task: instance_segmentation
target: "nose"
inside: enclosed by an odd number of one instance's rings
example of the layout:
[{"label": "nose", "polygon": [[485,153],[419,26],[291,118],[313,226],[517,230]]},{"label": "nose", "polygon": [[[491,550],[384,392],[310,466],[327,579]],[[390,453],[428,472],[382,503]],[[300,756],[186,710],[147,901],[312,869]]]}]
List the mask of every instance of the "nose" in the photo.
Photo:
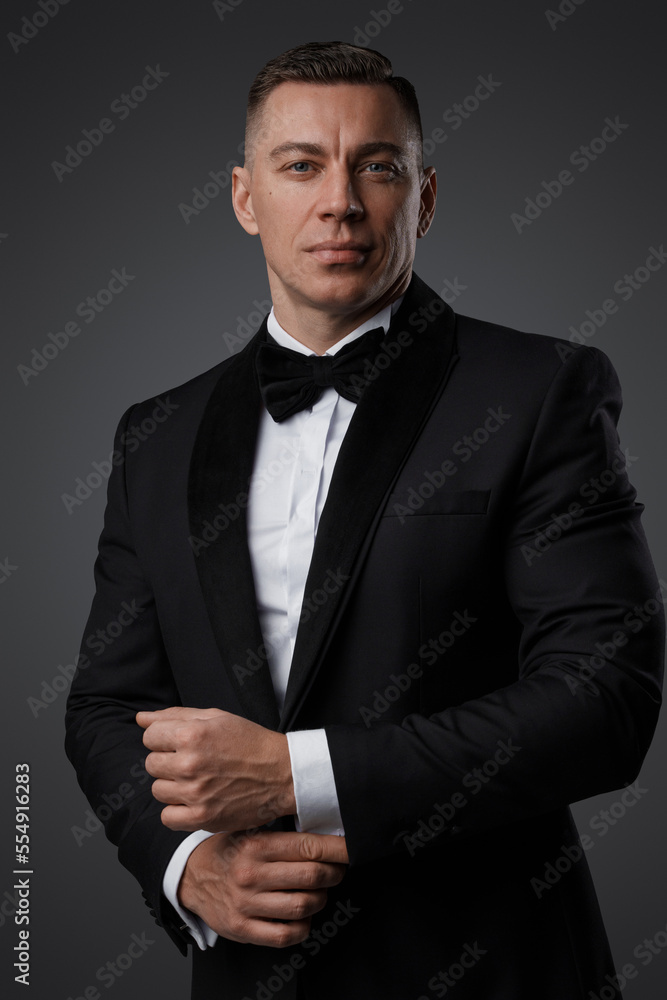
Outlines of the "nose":
[{"label": "nose", "polygon": [[337,166],[329,169],[320,188],[320,202],[319,209],[321,217],[333,217],[339,221],[351,218],[359,218],[363,216],[364,210],[361,198],[354,182],[354,175],[345,166]]}]

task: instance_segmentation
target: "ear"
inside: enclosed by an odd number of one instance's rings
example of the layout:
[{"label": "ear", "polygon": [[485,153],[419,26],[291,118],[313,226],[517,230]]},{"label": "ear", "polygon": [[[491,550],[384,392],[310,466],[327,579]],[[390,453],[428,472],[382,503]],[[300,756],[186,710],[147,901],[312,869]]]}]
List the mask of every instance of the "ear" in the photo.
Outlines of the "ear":
[{"label": "ear", "polygon": [[424,177],[422,182],[420,212],[417,229],[417,237],[421,238],[426,235],[434,216],[436,203],[437,185],[435,167],[431,166],[424,169]]},{"label": "ear", "polygon": [[233,170],[232,177],[232,198],[233,206],[237,219],[246,232],[252,235],[258,235],[259,229],[253,211],[251,189],[251,172],[245,167],[236,166]]}]

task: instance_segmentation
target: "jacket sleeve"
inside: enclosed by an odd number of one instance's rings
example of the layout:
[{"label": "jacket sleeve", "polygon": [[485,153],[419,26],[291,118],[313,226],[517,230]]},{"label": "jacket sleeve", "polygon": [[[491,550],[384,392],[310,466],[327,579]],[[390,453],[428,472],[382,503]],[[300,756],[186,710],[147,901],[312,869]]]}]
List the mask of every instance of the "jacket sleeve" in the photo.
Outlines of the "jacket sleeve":
[{"label": "jacket sleeve", "polygon": [[154,596],[134,550],[125,479],[126,445],[132,407],[123,415],[116,435],[112,469],[108,484],[108,500],[95,568],[96,590],[67,704],[65,750],[77,772],[79,783],[93,810],[104,823],[108,838],[118,847],[119,859],[142,884],[144,897],[158,923],[164,926],[184,954],[189,938],[180,928],[181,920],[161,892],[163,874],[175,849],[188,834],[170,831],[160,821],[161,806],[152,795],[150,777],[143,767],[146,753],[135,715],[140,709],[154,710],[180,704],[161,634]]},{"label": "jacket sleeve", "polygon": [[[616,426],[621,406],[619,382],[605,354],[593,348],[563,348],[566,355],[546,393],[526,451],[525,464],[509,508],[502,543],[504,587],[521,632],[515,682],[429,716],[412,714],[397,723],[331,725],[326,730],[351,864],[361,863],[405,849],[398,835],[438,812],[447,819],[450,838],[480,833],[501,825],[527,820],[635,780],[655,729],[660,701],[664,638],[664,605],[667,589],[658,584],[640,523],[641,510],[621,459]],[[532,550],[536,536],[550,525],[552,541],[543,555]],[[493,656],[493,636],[488,637],[489,656]]]}]

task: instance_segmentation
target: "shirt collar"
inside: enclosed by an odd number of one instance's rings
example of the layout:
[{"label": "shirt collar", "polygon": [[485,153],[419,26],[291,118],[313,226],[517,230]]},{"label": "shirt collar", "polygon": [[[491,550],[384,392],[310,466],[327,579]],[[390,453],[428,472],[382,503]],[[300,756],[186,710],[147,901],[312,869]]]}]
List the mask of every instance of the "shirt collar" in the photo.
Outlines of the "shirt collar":
[{"label": "shirt collar", "polygon": [[[400,296],[397,300],[387,305],[373,316],[333,345],[324,354],[330,356],[334,355],[345,345],[352,342],[370,330],[378,327],[382,327],[386,336],[392,317],[402,302],[404,296]],[[295,339],[282,328],[276,318],[273,306],[267,320],[267,329],[272,338],[281,346],[289,348],[305,355],[311,355],[316,353]]]}]

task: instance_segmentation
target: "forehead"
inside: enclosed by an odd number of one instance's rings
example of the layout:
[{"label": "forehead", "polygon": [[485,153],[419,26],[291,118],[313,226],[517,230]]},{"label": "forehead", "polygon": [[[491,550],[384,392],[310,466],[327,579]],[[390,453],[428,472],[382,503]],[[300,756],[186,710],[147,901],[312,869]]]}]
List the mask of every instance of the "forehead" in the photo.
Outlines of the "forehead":
[{"label": "forehead", "polygon": [[338,83],[329,85],[290,81],[279,84],[268,96],[263,111],[259,142],[271,146],[277,142],[317,142],[336,140],[351,144],[378,141],[389,141],[407,148],[418,142],[406,112],[393,88],[386,84],[358,84]]}]

